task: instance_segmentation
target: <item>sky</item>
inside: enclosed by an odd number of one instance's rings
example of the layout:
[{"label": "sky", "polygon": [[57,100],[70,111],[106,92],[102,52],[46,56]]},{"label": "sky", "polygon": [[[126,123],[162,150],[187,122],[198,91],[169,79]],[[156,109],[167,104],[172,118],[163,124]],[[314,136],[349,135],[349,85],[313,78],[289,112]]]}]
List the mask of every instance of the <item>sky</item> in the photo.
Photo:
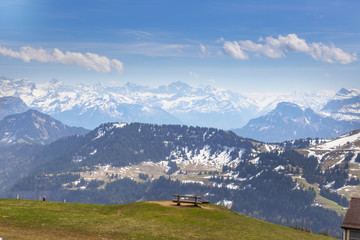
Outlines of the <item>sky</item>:
[{"label": "sky", "polygon": [[193,86],[204,85],[233,90],[240,93],[255,92],[287,92],[297,90],[333,90],[337,91],[341,88],[360,88],[360,0],[307,0],[301,1],[289,0],[259,1],[255,0],[199,1],[145,0],[141,1],[105,0],[100,1],[86,0],[69,1],[41,0],[1,0],[0,5],[0,75],[15,79],[26,78],[36,83],[43,83],[55,79],[70,84],[76,83],[93,84],[100,82],[110,86],[122,85],[128,82],[155,87],[177,81],[185,82]]}]

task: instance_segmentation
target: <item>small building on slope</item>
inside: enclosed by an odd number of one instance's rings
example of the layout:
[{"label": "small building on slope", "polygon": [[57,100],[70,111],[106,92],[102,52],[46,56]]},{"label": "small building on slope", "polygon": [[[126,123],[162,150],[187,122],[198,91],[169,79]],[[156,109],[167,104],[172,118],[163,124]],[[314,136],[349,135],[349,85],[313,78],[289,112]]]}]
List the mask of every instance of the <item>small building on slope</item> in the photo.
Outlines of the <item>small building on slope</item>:
[{"label": "small building on slope", "polygon": [[343,239],[346,240],[360,240],[360,198],[352,198],[349,204],[349,207],[346,213],[342,224],[341,227],[344,231]]}]

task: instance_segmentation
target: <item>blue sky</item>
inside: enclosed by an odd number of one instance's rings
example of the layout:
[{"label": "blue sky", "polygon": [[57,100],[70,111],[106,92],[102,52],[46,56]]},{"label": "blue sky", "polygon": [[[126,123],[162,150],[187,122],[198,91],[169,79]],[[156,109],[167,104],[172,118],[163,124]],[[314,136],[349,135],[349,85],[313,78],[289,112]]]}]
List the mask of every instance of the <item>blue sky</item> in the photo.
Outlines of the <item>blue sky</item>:
[{"label": "blue sky", "polygon": [[120,1],[90,1],[66,1],[45,0],[41,1],[3,0],[0,4],[0,74],[13,78],[26,78],[37,83],[46,82],[54,78],[67,83],[79,83],[90,84],[101,82],[107,85],[121,85],[127,82],[156,86],[181,81],[194,85],[210,85],[240,92],[283,92],[297,90],[338,90],[342,87],[353,88],[360,88],[360,0],[344,1],[321,0],[301,1],[286,0],[282,1],[167,1]]}]

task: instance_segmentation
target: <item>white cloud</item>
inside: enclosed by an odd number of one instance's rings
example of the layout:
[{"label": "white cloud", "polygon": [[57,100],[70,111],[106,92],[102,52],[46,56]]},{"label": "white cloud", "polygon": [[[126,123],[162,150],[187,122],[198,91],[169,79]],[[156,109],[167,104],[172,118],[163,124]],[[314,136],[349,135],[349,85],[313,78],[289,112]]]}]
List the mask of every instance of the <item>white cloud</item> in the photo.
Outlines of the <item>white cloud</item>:
[{"label": "white cloud", "polygon": [[195,78],[199,78],[199,75],[197,73],[193,72],[189,72],[189,75]]},{"label": "white cloud", "polygon": [[332,43],[329,47],[321,43],[312,43],[311,45],[311,49],[310,53],[313,58],[317,60],[321,60],[325,62],[332,63],[337,62],[337,61],[343,64],[347,64],[353,62],[357,60],[357,55],[355,54],[350,54],[345,52],[339,48],[336,48]]},{"label": "white cloud", "polygon": [[114,69],[115,68],[116,71],[120,72],[124,69],[123,64],[122,62],[116,59],[112,59],[111,61],[111,65]]},{"label": "white cloud", "polygon": [[29,46],[21,47],[19,51],[14,51],[10,49],[4,47],[0,47],[0,54],[8,57],[17,58],[21,59],[26,62],[33,60],[41,62],[52,62],[59,63],[67,65],[73,65],[85,67],[89,70],[94,70],[98,72],[110,72],[114,69],[119,72],[123,70],[123,64],[120,60],[114,59],[110,60],[109,58],[92,53],[87,53],[83,54],[78,52],[74,52],[66,51],[65,53],[60,50],[56,48],[51,51],[46,50],[42,48],[33,48]]},{"label": "white cloud", "polygon": [[248,55],[241,49],[239,44],[236,41],[232,42],[227,41],[225,42],[224,43],[223,50],[226,55],[229,55],[235,58],[244,60],[247,59],[248,59]]},{"label": "white cloud", "polygon": [[278,38],[268,37],[259,39],[260,43],[256,43],[249,40],[243,41],[225,42],[223,48],[223,53],[238,59],[247,59],[248,57],[247,52],[252,52],[256,54],[262,54],[271,58],[279,58],[286,57],[286,53],[297,52],[309,54],[311,56],[316,60],[331,63],[339,62],[343,64],[350,63],[357,60],[357,55],[348,53],[339,48],[337,48],[332,44],[328,46],[322,43],[307,43],[305,39],[301,39],[295,34],[289,34],[286,36],[279,35]]}]

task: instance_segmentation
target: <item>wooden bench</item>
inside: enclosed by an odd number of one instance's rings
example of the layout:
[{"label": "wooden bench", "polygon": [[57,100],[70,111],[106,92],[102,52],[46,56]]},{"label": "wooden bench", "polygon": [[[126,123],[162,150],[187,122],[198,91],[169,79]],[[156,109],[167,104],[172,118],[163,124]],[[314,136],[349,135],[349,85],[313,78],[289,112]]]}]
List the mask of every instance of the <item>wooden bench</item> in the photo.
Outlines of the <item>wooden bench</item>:
[{"label": "wooden bench", "polygon": [[[177,206],[180,206],[180,203],[190,203],[195,205],[196,206],[197,206],[203,202],[197,200],[202,198],[198,196],[186,195],[182,195],[176,194],[178,195],[171,195],[178,198],[172,200],[172,201],[177,203]],[[189,198],[193,198],[195,200],[189,200]],[[187,199],[184,199],[185,198]]]}]

